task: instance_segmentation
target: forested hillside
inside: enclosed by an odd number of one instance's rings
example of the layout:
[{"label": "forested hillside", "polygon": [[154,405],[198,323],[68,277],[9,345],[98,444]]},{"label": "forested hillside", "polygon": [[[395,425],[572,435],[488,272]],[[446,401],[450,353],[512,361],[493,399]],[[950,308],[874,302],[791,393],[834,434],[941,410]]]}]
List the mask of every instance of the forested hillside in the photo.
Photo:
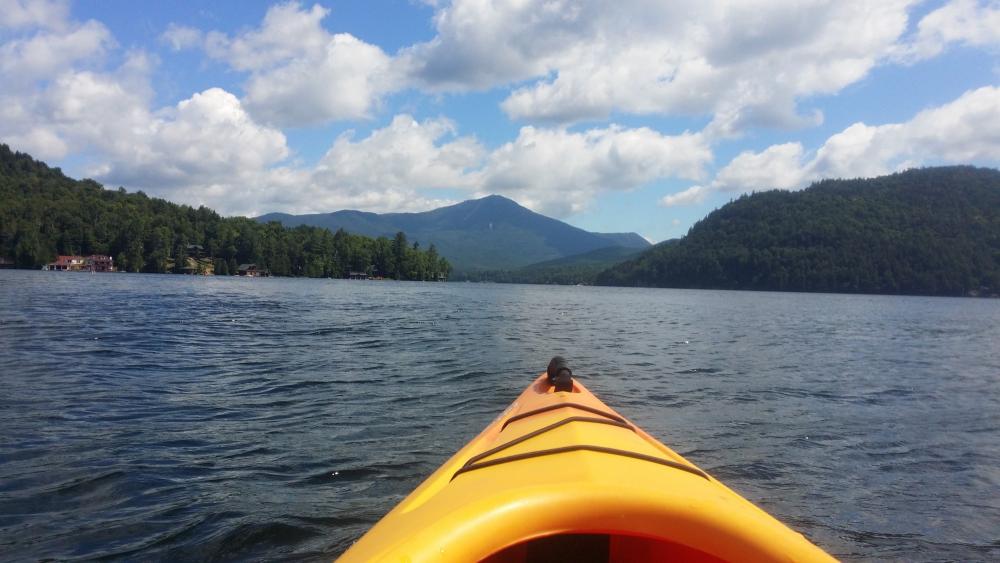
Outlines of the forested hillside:
[{"label": "forested hillside", "polygon": [[606,285],[940,295],[1000,294],[1000,171],[963,166],[918,169],[872,179],[821,181],[800,192],[770,191],[743,196],[708,215],[692,227],[687,236],[674,245],[659,245],[599,275],[597,281]]},{"label": "forested hillside", "polygon": [[451,265],[439,255],[432,244],[425,252],[400,232],[392,239],[385,237],[373,238],[308,226],[285,228],[278,222],[262,223],[244,217],[224,218],[208,208],[175,204],[139,193],[107,190],[92,180],[77,181],[27,155],[11,151],[7,145],[0,145],[0,257],[13,259],[18,267],[37,268],[53,260],[58,254],[71,255],[103,254],[113,256],[117,268],[132,272],[166,272],[171,265],[184,264],[191,245],[203,246],[202,254],[215,258],[216,274],[234,273],[239,263],[255,263],[281,276],[342,277],[352,270],[401,279],[435,279],[440,274],[447,275]]},{"label": "forested hillside", "polygon": [[572,285],[592,285],[599,273],[612,266],[638,254],[641,250],[619,246],[611,246],[580,254],[537,263],[520,268],[508,270],[492,270],[458,273],[455,277],[459,280],[512,283]]}]

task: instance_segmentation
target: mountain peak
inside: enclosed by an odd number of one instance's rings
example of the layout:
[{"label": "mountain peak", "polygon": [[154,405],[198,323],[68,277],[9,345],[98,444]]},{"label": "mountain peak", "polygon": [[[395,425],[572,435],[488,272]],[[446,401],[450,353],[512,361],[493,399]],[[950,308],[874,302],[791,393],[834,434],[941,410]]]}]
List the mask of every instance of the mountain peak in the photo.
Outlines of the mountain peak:
[{"label": "mountain peak", "polygon": [[468,200],[462,203],[485,205],[496,207],[527,209],[523,206],[514,200],[498,194],[491,194],[478,199]]},{"label": "mountain peak", "polygon": [[492,194],[483,197],[420,213],[365,214],[341,211],[328,214],[304,216],[272,216],[287,226],[302,224],[327,227],[332,230],[339,228],[358,234],[391,237],[401,230],[412,241],[419,241],[422,246],[434,244],[440,253],[450,261],[456,271],[514,268],[537,262],[573,255],[611,246],[619,246],[642,249],[650,245],[637,235],[592,233],[535,212],[504,196]]},{"label": "mountain peak", "polygon": [[487,196],[479,198],[479,199],[475,201],[486,201],[498,203],[511,203],[519,207],[524,207],[524,206],[508,197],[505,197],[499,194],[491,194]]}]

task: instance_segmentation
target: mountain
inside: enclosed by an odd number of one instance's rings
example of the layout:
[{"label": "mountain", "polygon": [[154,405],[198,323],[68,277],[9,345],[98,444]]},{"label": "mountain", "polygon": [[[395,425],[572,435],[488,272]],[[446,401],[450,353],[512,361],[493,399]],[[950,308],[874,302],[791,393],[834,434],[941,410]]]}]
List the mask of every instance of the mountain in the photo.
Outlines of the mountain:
[{"label": "mountain", "polygon": [[584,253],[533,264],[512,270],[501,270],[479,271],[456,276],[458,280],[487,281],[505,283],[554,284],[567,285],[586,284],[591,286],[598,274],[608,268],[640,253],[641,249],[612,246],[589,251]]},{"label": "mountain", "polygon": [[369,236],[391,236],[400,231],[405,232],[410,241],[419,241],[424,247],[434,244],[440,254],[448,259],[456,271],[512,269],[547,260],[575,255],[610,246],[620,246],[637,249],[649,248],[650,244],[636,233],[592,233],[534,212],[505,197],[493,195],[421,213],[397,213],[379,214],[357,211],[341,211],[325,214],[293,215],[273,213],[256,218],[261,222],[278,221],[287,227],[302,225],[324,227],[334,231],[338,229]]},{"label": "mountain", "polygon": [[603,266],[602,270],[639,254],[642,250],[620,246],[613,246],[598,249],[583,253],[532,264],[523,268],[524,270],[531,269],[541,270],[546,269],[573,268],[584,266]]},{"label": "mountain", "polygon": [[660,244],[598,275],[597,283],[611,285],[701,288],[940,295],[976,295],[1000,293],[1000,171],[966,166],[917,169],[872,179],[824,180],[798,192],[768,191],[743,196],[708,215],[691,228],[687,236],[672,245]]}]

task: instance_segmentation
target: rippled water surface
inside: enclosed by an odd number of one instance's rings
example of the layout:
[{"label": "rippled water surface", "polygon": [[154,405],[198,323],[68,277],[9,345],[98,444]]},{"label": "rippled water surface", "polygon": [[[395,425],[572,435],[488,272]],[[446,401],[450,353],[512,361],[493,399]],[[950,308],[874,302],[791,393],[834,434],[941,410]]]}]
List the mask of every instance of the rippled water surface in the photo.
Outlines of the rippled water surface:
[{"label": "rippled water surface", "polygon": [[329,559],[337,555],[514,399],[555,352],[569,357],[577,375],[604,401],[765,509],[843,559],[990,560],[1000,559],[1000,301],[990,300],[469,284],[438,284],[0,271],[0,551],[5,559]]}]

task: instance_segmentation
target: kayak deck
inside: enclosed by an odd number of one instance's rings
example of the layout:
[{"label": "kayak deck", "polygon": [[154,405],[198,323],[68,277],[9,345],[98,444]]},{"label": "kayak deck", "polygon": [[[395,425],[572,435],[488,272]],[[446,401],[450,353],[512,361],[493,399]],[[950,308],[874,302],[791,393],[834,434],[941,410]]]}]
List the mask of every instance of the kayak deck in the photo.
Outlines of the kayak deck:
[{"label": "kayak deck", "polygon": [[576,380],[571,390],[557,391],[543,373],[499,417],[407,497],[341,558],[345,561],[485,561],[491,563],[564,560],[604,562],[682,560],[831,561],[823,551],[717,481],[604,404]]}]

